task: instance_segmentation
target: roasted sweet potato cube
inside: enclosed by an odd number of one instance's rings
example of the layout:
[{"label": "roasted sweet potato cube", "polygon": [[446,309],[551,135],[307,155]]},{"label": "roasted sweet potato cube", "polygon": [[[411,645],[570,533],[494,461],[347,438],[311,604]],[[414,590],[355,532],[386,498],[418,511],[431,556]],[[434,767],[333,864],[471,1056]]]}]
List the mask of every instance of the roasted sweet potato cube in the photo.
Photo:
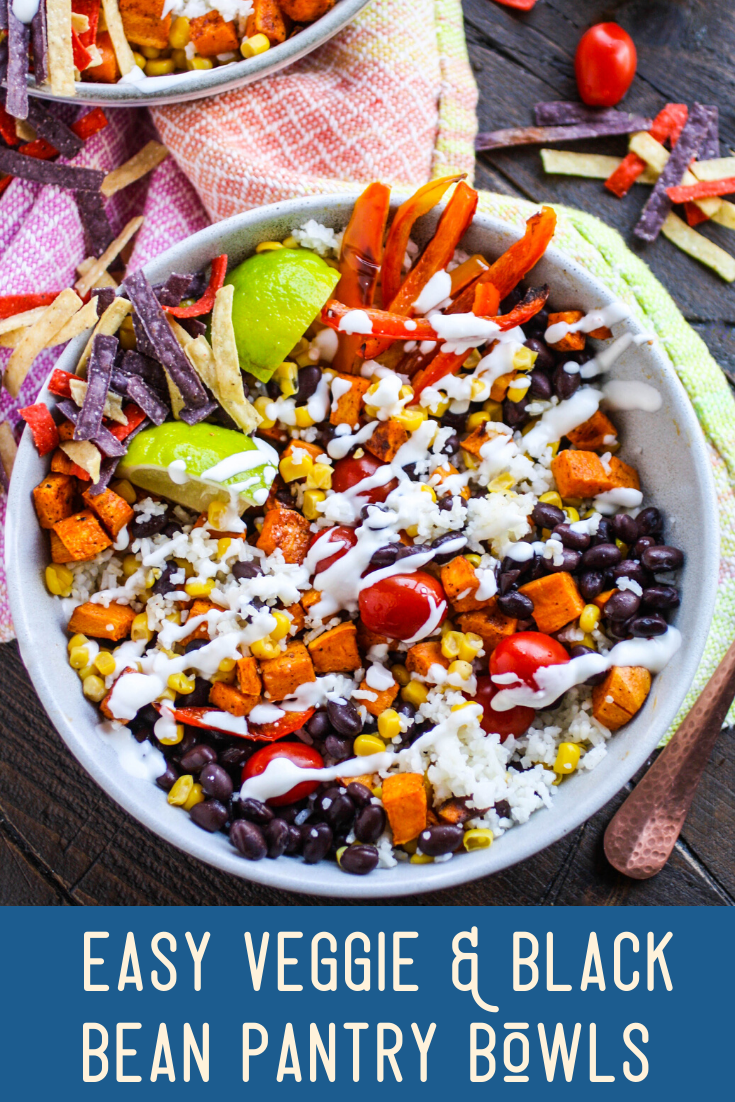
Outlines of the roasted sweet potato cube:
[{"label": "roasted sweet potato cube", "polygon": [[284,13],[283,5],[276,0],[253,0],[253,10],[247,20],[246,27],[246,33],[248,37],[261,33],[267,36],[272,46],[284,42],[290,32],[290,20]]},{"label": "roasted sweet potato cube", "polygon": [[463,555],[459,555],[441,568],[441,582],[450,603],[456,612],[464,612],[478,609],[487,604],[490,598],[483,600],[477,600],[474,595],[481,583],[471,563]]},{"label": "roasted sweet potato cube", "polygon": [[134,610],[128,606],[113,602],[107,607],[96,603],[88,602],[77,607],[72,614],[68,626],[69,633],[73,635],[79,633],[96,638],[102,638],[117,641],[128,637],[135,614]]},{"label": "roasted sweet potato cube", "polygon": [[471,819],[481,816],[485,810],[474,807],[471,808],[467,806],[468,797],[452,797],[440,805],[437,809],[438,819],[443,822],[453,824],[462,824]]},{"label": "roasted sweet potato cube", "polygon": [[337,783],[346,786],[352,783],[358,783],[366,787],[372,791],[375,788],[380,784],[380,778],[375,774],[363,774],[356,777],[337,777]]},{"label": "roasted sweet potato cube", "polygon": [[60,442],[67,442],[73,440],[75,428],[74,424],[66,418],[58,426],[59,436]]},{"label": "roasted sweet potato cube", "polygon": [[129,523],[134,517],[134,512],[130,505],[121,497],[110,489],[106,489],[100,495],[92,495],[87,491],[82,496],[86,505],[98,518],[112,537],[116,538],[123,527]]},{"label": "roasted sweet potato cube", "polygon": [[505,399],[509,387],[515,376],[516,372],[509,372],[501,375],[492,382],[490,394],[491,400],[501,402]]},{"label": "roasted sweet potato cube", "polygon": [[[458,490],[448,480],[460,473],[453,464],[447,462],[433,472],[432,479],[432,483],[438,495],[442,496],[447,493],[452,492],[455,497]],[[465,484],[461,484],[458,495],[465,499],[469,499],[470,495],[469,487]]]},{"label": "roasted sweet potato cube", "polygon": [[171,22],[170,12],[165,18],[160,17],[163,7],[163,0],[117,0],[127,41],[137,45],[162,49],[167,48]]},{"label": "roasted sweet potato cube", "polygon": [[360,691],[366,691],[374,695],[374,699],[360,699],[358,702],[365,706],[366,710],[372,715],[377,717],[384,711],[391,707],[399,691],[399,686],[396,681],[388,688],[384,690],[378,690],[368,685],[367,680],[365,678],[360,685]]},{"label": "roasted sweet potato cube", "polygon": [[262,703],[262,698],[258,695],[250,695],[242,693],[236,686],[223,682],[214,682],[209,694],[209,701],[214,707],[238,717],[247,716],[258,703]]},{"label": "roasted sweet potato cube", "polygon": [[604,468],[598,455],[590,451],[565,450],[559,453],[551,462],[551,467],[561,498],[578,498],[587,499],[612,489],[615,484],[612,478]]},{"label": "roasted sweet potato cube", "polygon": [[58,447],[52,454],[50,464],[50,470],[52,473],[67,474],[71,474],[71,469],[74,465],[67,455]]},{"label": "roasted sweet potato cube", "polygon": [[618,667],[612,666],[602,683],[594,687],[592,695],[593,706],[592,713],[595,719],[610,730],[616,730],[630,720],[645,702],[651,687],[651,675],[647,669],[640,667]]},{"label": "roasted sweet potato cube", "polygon": [[600,450],[604,451],[617,442],[617,431],[614,425],[602,411],[597,410],[592,417],[567,433],[568,438],[576,449],[594,451]]},{"label": "roasted sweet potato cube", "polygon": [[34,505],[40,526],[45,529],[50,529],[59,521],[71,516],[74,512],[73,503],[76,491],[75,483],[72,477],[66,474],[50,473],[33,491]]},{"label": "roasted sweet potato cube", "polygon": [[82,72],[82,80],[112,84],[117,83],[121,75],[112,41],[109,32],[98,30],[95,44],[102,58],[101,63],[95,66],[90,66]]},{"label": "roasted sweet potato cube", "polygon": [[300,603],[305,614],[308,614],[309,610],[321,600],[321,592],[313,589],[307,591],[302,595]]},{"label": "roasted sweet potato cube", "polygon": [[[212,601],[206,598],[196,598],[193,602],[189,610],[188,620],[205,614],[211,609],[217,607]],[[203,621],[188,635],[181,641],[184,645],[196,640],[210,640],[210,630],[207,621]]]},{"label": "roasted sweet potato cube", "polygon": [[88,509],[81,512],[73,514],[55,523],[53,530],[71,556],[71,561],[84,561],[92,558],[100,552],[110,546],[112,542],[97,520]]},{"label": "roasted sweet potato cube", "polygon": [[301,684],[316,681],[313,663],[304,643],[292,641],[279,657],[261,661],[261,672],[266,698],[279,701],[294,693]]},{"label": "roasted sweet potato cube", "polygon": [[190,36],[198,54],[203,57],[211,57],[224,53],[238,51],[239,44],[234,21],[225,22],[218,11],[211,11],[190,21]]},{"label": "roasted sweet potato cube", "polygon": [[346,374],[338,374],[332,385],[335,386],[336,380],[342,380],[342,385],[351,384],[339,397],[336,402],[336,406],[330,414],[330,423],[334,425],[345,424],[352,426],[358,423],[362,407],[362,399],[370,385],[370,380],[357,376]]},{"label": "roasted sweet potato cube", "polygon": [[317,675],[333,672],[348,672],[358,668],[363,664],[358,650],[356,638],[357,632],[356,625],[351,621],[345,621],[319,636],[307,645]]},{"label": "roasted sweet potato cube", "polygon": [[465,451],[475,456],[480,457],[481,453],[481,448],[492,438],[498,435],[497,431],[494,427],[494,423],[490,421],[486,421],[477,427],[466,437],[461,442],[461,448]]},{"label": "roasted sweet potato cube", "polygon": [[76,561],[67,549],[61,540],[52,529],[49,532],[51,544],[51,559],[53,563],[65,564]]},{"label": "roasted sweet potato cube", "polygon": [[451,661],[442,654],[440,642],[434,641],[428,641],[415,644],[409,649],[406,655],[405,665],[409,673],[415,673],[423,677],[427,676],[432,665],[439,665],[446,670]]},{"label": "roasted sweet potato cube", "polygon": [[290,614],[292,622],[290,634],[295,635],[303,629],[305,622],[305,616],[303,607],[298,602],[284,609],[285,613]]},{"label": "roasted sweet potato cube", "polygon": [[296,511],[279,506],[269,511],[264,518],[263,527],[255,545],[269,556],[278,548],[282,552],[286,563],[302,563],[306,556],[310,540],[310,525],[308,520]]},{"label": "roasted sweet potato cube", "polygon": [[571,574],[560,572],[546,575],[521,586],[519,590],[534,602],[534,618],[540,632],[548,634],[554,633],[579,616],[585,607],[585,603],[580,594],[575,581]]},{"label": "roasted sweet potato cube", "polygon": [[640,482],[637,470],[624,462],[615,456],[611,456],[608,461],[608,465],[610,469],[610,476],[613,481],[614,488],[622,487],[640,490]]},{"label": "roasted sweet potato cube", "polygon": [[320,18],[334,6],[336,0],[279,0],[279,5],[290,18],[299,23],[308,23]]},{"label": "roasted sweet potato cube", "polygon": [[[559,341],[549,346],[560,352],[584,350],[586,341],[585,334],[580,331],[567,334]],[[561,322],[571,325],[581,320],[585,313],[580,310],[568,310],[555,313],[550,313],[548,319],[548,326]]]},{"label": "roasted sweet potato cube", "polygon": [[393,420],[379,422],[372,435],[365,443],[364,449],[383,462],[390,463],[395,457],[399,450],[408,439],[409,434],[400,422]]},{"label": "roasted sweet potato cube", "polygon": [[484,608],[462,614],[458,619],[460,630],[466,633],[473,633],[479,635],[483,641],[483,650],[489,655],[502,640],[516,631],[518,622],[516,618],[508,617],[498,610],[496,598],[492,598]]},{"label": "roasted sweet potato cube", "polygon": [[372,632],[361,621],[357,621],[357,640],[360,651],[365,655],[373,646],[381,646],[390,645],[392,641],[389,637]]},{"label": "roasted sweet potato cube", "polygon": [[593,599],[592,603],[602,610],[609,599],[617,590],[613,588],[599,594],[598,596]]},{"label": "roasted sweet potato cube", "polygon": [[253,656],[240,658],[237,662],[237,670],[238,686],[242,694],[253,696],[259,696],[262,692],[262,683],[258,668],[258,662]]},{"label": "roasted sweet potato cube", "polygon": [[425,828],[427,819],[427,798],[423,775],[416,773],[400,773],[387,775],[382,784],[382,801],[392,830],[394,844],[401,845],[414,839]]}]

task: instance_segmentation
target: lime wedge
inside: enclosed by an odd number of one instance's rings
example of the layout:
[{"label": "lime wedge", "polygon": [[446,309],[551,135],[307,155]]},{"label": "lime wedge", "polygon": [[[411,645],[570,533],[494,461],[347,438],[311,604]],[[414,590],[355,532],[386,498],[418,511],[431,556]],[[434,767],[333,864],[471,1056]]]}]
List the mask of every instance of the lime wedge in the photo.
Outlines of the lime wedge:
[{"label": "lime wedge", "polygon": [[242,509],[251,504],[261,505],[265,500],[278,467],[278,455],[268,443],[219,426],[203,423],[189,426],[181,422],[168,422],[140,433],[134,438],[118,468],[117,475],[127,479],[135,485],[196,511],[202,511],[214,500],[229,501],[232,494],[237,494]]},{"label": "lime wedge", "polygon": [[306,249],[277,249],[253,255],[230,272],[226,281],[235,287],[232,316],[241,369],[267,382],[330,298],[341,274],[330,266],[316,254]]}]

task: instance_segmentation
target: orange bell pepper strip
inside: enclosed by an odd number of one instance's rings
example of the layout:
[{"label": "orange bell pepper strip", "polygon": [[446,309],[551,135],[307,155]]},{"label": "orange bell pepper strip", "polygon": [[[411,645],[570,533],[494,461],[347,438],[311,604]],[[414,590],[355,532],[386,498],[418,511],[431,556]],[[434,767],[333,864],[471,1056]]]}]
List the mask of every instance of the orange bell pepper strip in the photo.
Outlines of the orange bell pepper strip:
[{"label": "orange bell pepper strip", "polygon": [[[172,713],[176,721],[186,725],[213,731],[217,731],[252,740],[271,742],[291,734],[305,725],[315,712],[314,707],[302,712],[288,712],[280,719],[272,723],[264,724],[248,723],[248,734],[240,735],[224,727],[218,727],[215,723],[206,721],[205,716],[218,712],[214,706],[174,707]],[[153,706],[160,712],[163,708],[158,703]]]},{"label": "orange bell pepper strip", "polygon": [[490,265],[481,254],[474,254],[450,272],[451,280],[451,297],[454,298],[470,284],[475,282],[479,276],[489,270]]},{"label": "orange bell pepper strip", "polygon": [[464,179],[466,173],[434,179],[420,188],[413,196],[400,206],[393,219],[386,242],[381,272],[381,284],[384,303],[391,303],[396,296],[401,286],[401,268],[412,229],[417,219],[430,211],[440,201],[450,185]]},{"label": "orange bell pepper strip", "polygon": [[491,283],[497,288],[501,301],[513,290],[543,256],[555,232],[557,218],[554,210],[544,205],[540,211],[531,216],[526,223],[526,230],[523,237],[512,245],[501,255],[479,279],[480,284]]},{"label": "orange bell pepper strip", "polygon": [[[390,188],[378,181],[369,185],[357,200],[343,237],[340,260],[341,278],[334,292],[340,301],[351,307],[371,306],[373,302],[383,255],[383,239],[389,211]],[[361,342],[355,335],[341,334],[336,355],[332,365],[338,372],[352,373]]]}]

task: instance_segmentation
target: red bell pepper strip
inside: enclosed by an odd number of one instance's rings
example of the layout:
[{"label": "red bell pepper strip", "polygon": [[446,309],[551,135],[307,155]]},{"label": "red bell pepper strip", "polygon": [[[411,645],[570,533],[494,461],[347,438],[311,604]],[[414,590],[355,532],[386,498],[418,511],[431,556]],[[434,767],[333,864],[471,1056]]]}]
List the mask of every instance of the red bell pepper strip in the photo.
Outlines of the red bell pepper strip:
[{"label": "red bell pepper strip", "polygon": [[12,181],[14,177],[10,175],[5,175],[2,177],[0,177],[0,196]]},{"label": "red bell pepper strip", "polygon": [[58,447],[60,440],[58,428],[52,417],[48,407],[42,402],[19,410],[20,415],[29,427],[38,453],[42,456]]},{"label": "red bell pepper strip", "polygon": [[682,185],[666,188],[669,198],[675,203],[682,203],[731,194],[735,191],[735,176],[712,181],[700,181],[692,185]]},{"label": "red bell pepper strip", "polygon": [[24,155],[41,160],[49,160],[58,155],[58,150],[43,138],[38,138],[19,147],[18,152]]},{"label": "red bell pepper strip", "polygon": [[88,49],[82,42],[79,34],[72,28],[71,36],[72,38],[72,49],[74,66],[81,72],[87,69],[92,59],[92,56]]},{"label": "red bell pepper strip", "polygon": [[125,404],[122,411],[127,418],[127,424],[123,425],[117,422],[108,422],[106,426],[110,432],[117,440],[121,442],[129,436],[146,418],[146,414],[134,403],[130,402]]},{"label": "red bell pepper strip", "polygon": [[[654,140],[662,143],[668,138],[673,149],[688,118],[688,109],[686,105],[670,103],[666,105],[655,118],[649,131]],[[605,186],[619,198],[623,197],[641,174],[645,171],[646,163],[637,154],[629,152],[605,182]]]},{"label": "red bell pepper strip", "polygon": [[[343,302],[351,306],[373,305],[374,297],[383,254],[383,238],[389,210],[390,189],[382,183],[374,182],[369,185],[357,200],[343,237],[340,261],[341,278],[335,290],[335,295]],[[341,334],[333,365],[336,371],[351,373],[361,344],[360,338],[352,335]]]},{"label": "red bell pepper strip", "polygon": [[20,140],[16,132],[15,119],[6,111],[4,106],[0,105],[0,136],[8,146],[13,146],[18,144]]},{"label": "red bell pepper strip", "polygon": [[50,305],[58,296],[58,292],[38,294],[21,294],[0,296],[0,319],[4,319],[36,308]]},{"label": "red bell pepper strip", "polygon": [[[301,712],[288,712],[278,721],[268,724],[248,723],[248,734],[242,735],[207,721],[203,718],[219,710],[212,706],[200,706],[196,707],[183,707],[171,709],[176,721],[186,725],[221,732],[248,739],[271,742],[284,737],[303,727],[315,712],[314,708]],[[156,704],[156,709],[160,712],[163,706]]]},{"label": "red bell pepper strip", "polygon": [[[108,120],[104,113],[100,107],[95,107],[91,111],[75,122],[71,124],[72,131],[80,138],[85,141],[108,125]],[[83,40],[85,36],[81,36]]]},{"label": "red bell pepper strip", "polygon": [[401,284],[401,270],[411,232],[417,219],[430,211],[442,198],[450,185],[464,179],[466,173],[434,179],[417,190],[413,196],[400,206],[393,219],[386,243],[381,272],[381,284],[384,303],[391,303],[399,291]]},{"label": "red bell pepper strip", "polygon": [[223,285],[226,276],[228,259],[227,254],[222,254],[211,261],[211,272],[209,284],[202,297],[196,302],[188,306],[162,306],[166,312],[177,318],[187,318],[196,317],[212,312],[216,295]]},{"label": "red bell pepper strip", "polygon": [[70,384],[72,380],[79,378],[75,374],[55,368],[50,377],[47,386],[49,391],[56,396],[66,398],[71,398],[71,389]]},{"label": "red bell pepper strip", "polygon": [[709,221],[709,217],[695,202],[688,202],[684,204],[687,222],[689,226],[694,227],[705,221]]}]

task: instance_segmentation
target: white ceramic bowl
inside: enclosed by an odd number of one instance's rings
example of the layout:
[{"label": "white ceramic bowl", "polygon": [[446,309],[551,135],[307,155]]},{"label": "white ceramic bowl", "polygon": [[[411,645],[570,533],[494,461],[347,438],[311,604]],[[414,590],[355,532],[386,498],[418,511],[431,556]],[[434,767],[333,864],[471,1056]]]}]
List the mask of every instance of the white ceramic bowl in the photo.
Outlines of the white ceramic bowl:
[{"label": "white ceramic bowl", "polygon": [[189,101],[236,89],[275,73],[299,60],[330,39],[354,19],[371,0],[337,0],[335,6],[322,18],[307,26],[298,34],[258,56],[204,71],[198,70],[150,79],[143,83],[125,83],[107,84],[91,82],[77,82],[75,99],[53,94],[44,87],[37,87],[29,76],[29,93],[44,99],[102,106],[102,107],[159,105]]},{"label": "white ceramic bowl", "polygon": [[[654,682],[650,697],[637,717],[609,741],[607,755],[595,770],[574,775],[557,791],[552,809],[537,811],[526,824],[514,827],[485,851],[456,857],[451,862],[418,866],[404,864],[360,878],[343,874],[332,862],[306,867],[301,860],[285,857],[253,863],[241,858],[223,834],[205,834],[181,811],[168,805],[161,790],[147,780],[134,779],[123,772],[115,751],[95,729],[98,711],[83,698],[77,674],[69,667],[61,603],[49,595],[41,578],[48,561],[47,537],[38,529],[30,492],[47,471],[48,462],[37,455],[27,430],[21,442],[12,479],[5,540],[9,598],[22,655],[41,700],[67,746],[108,795],[157,834],[198,859],[236,875],[287,890],[327,896],[368,898],[409,895],[448,887],[487,875],[526,859],[570,832],[595,813],[626,783],[655,748],[674,717],[695,674],[711,620],[718,572],[718,527],[716,503],[704,438],[688,399],[671,366],[656,348],[645,344],[624,352],[609,374],[618,379],[646,379],[660,390],[664,402],[658,414],[632,412],[617,415],[623,442],[622,454],[639,469],[647,498],[665,511],[672,541],[686,551],[687,564],[682,576],[682,604],[675,618],[685,644]],[[245,213],[212,226],[167,251],[145,269],[151,281],[160,281],[173,271],[196,271],[223,251],[237,264],[262,240],[280,239],[311,217],[338,230],[346,224],[357,192],[345,195],[296,199]],[[613,301],[609,290],[552,247],[531,275],[535,283],[549,282],[553,307],[591,309]],[[519,236],[520,229],[479,214],[462,244],[494,258]],[[84,341],[83,336],[69,345],[57,365],[73,371]],[[423,220],[417,237],[423,245],[437,222],[434,213]],[[639,333],[638,321],[616,325],[615,336],[629,325]]]}]

